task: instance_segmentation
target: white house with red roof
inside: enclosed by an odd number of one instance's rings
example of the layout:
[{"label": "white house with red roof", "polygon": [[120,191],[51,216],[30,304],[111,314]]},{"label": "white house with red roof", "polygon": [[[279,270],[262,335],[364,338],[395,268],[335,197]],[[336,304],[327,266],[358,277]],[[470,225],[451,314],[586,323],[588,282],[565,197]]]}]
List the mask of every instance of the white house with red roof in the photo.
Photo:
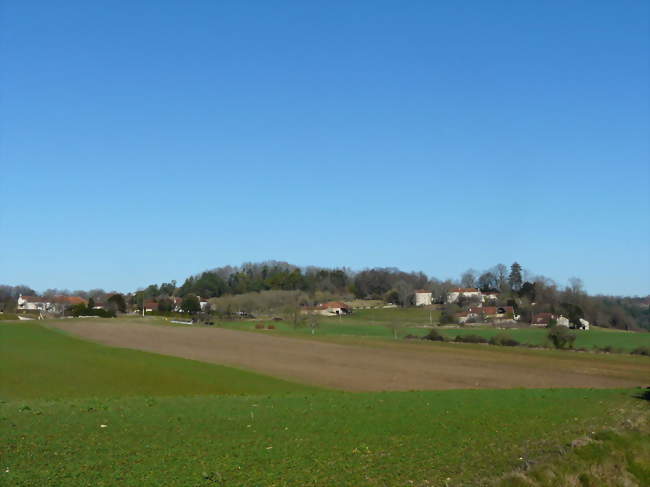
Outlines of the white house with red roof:
[{"label": "white house with red roof", "polygon": [[415,291],[415,305],[419,306],[432,305],[432,291],[421,289]]},{"label": "white house with red roof", "polygon": [[84,299],[77,296],[53,296],[48,298],[36,296],[23,296],[22,294],[18,296],[17,305],[17,310],[35,310],[48,312],[60,310],[60,308],[88,302]]}]

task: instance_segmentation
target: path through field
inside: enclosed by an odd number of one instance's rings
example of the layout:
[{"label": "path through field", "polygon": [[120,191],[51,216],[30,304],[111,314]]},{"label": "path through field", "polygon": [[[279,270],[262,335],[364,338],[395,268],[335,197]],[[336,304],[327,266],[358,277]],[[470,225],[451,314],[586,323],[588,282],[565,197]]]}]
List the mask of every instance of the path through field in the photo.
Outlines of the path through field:
[{"label": "path through field", "polygon": [[383,343],[372,346],[333,343],[217,328],[171,327],[110,320],[100,321],[63,320],[49,324],[81,337],[112,346],[136,349],[249,369],[269,375],[330,388],[352,391],[408,390],[474,388],[503,388],[590,387],[601,388],[632,387],[644,384],[650,376],[650,363],[623,357],[618,360],[609,357],[587,356],[570,353],[550,355],[524,349],[519,351],[497,347],[471,348],[429,343]]}]

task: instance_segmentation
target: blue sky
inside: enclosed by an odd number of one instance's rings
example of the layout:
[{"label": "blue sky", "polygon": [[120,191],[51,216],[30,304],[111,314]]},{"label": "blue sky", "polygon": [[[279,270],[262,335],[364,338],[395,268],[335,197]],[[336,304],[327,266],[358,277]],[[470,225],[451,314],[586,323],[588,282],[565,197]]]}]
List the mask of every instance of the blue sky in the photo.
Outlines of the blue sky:
[{"label": "blue sky", "polygon": [[296,2],[237,1],[41,2],[4,0],[0,9],[0,283],[76,289],[98,287],[127,291],[151,283],[179,279],[214,266],[269,259],[286,260],[295,264],[350,267],[395,266],[443,278],[456,276],[469,267],[480,269],[517,260],[526,268],[565,283],[570,276],[582,276],[589,291],[612,294],[650,293],[650,196],[649,5],[647,1],[467,2]]}]

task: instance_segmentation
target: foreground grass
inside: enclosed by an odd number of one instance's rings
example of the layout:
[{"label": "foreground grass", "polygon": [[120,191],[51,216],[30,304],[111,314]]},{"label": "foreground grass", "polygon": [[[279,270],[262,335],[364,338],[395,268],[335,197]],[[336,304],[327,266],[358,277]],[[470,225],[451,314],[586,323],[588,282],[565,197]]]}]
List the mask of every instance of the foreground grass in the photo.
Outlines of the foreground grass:
[{"label": "foreground grass", "polygon": [[112,348],[84,341],[30,322],[10,323],[0,323],[0,399],[27,398],[58,398],[88,396],[150,395],[216,394],[258,394],[309,391],[313,388],[254,373],[227,367],[132,350]]},{"label": "foreground grass", "polygon": [[650,422],[647,414],[627,421],[617,427],[598,431],[573,441],[569,448],[563,448],[560,452],[532,465],[532,468],[522,469],[504,476],[495,483],[495,487],[531,487],[574,486],[593,487],[646,486],[650,485]]},{"label": "foreground grass", "polygon": [[504,472],[510,471],[545,451],[554,450],[585,433],[618,422],[630,413],[647,407],[645,403],[631,397],[631,390],[556,390],[446,391],[354,394],[346,393],[324,393],[269,396],[143,397],[41,401],[11,401],[0,405],[0,484],[16,486],[102,486],[125,485],[152,486],[243,486],[260,485],[289,486],[480,485]]}]

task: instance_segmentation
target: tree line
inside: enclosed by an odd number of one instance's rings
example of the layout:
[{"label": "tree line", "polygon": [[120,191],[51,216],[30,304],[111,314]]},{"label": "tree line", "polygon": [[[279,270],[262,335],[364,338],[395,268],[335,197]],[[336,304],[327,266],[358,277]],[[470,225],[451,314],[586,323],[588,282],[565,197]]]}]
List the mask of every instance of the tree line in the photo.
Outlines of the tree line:
[{"label": "tree line", "polygon": [[[509,266],[500,263],[482,271],[467,269],[457,280],[451,279],[442,280],[428,276],[422,272],[406,272],[393,267],[382,267],[353,271],[347,268],[302,267],[279,261],[266,261],[255,263],[245,263],[240,266],[222,266],[189,277],[179,286],[176,281],[153,284],[124,296],[125,307],[130,310],[138,308],[145,299],[158,301],[161,312],[173,309],[173,298],[181,298],[190,306],[198,295],[201,299],[222,298],[272,291],[300,292],[300,303],[313,303],[330,299],[375,299],[402,306],[412,306],[416,289],[431,291],[434,303],[444,305],[448,291],[456,287],[477,288],[484,292],[499,292],[499,300],[493,304],[513,306],[523,322],[529,322],[535,314],[545,312],[564,315],[574,322],[583,317],[595,325],[624,329],[650,329],[649,306],[650,298],[603,296],[587,295],[579,278],[571,278],[567,286],[561,286],[547,277],[533,274],[516,261]],[[114,294],[99,289],[72,291],[49,288],[42,295],[46,297],[56,295],[74,295],[104,303]],[[37,294],[27,286],[0,286],[0,309],[10,311],[19,294]],[[452,317],[454,309],[449,306],[445,316]],[[455,310],[471,304],[461,301]],[[239,301],[225,300],[225,304]]]}]

